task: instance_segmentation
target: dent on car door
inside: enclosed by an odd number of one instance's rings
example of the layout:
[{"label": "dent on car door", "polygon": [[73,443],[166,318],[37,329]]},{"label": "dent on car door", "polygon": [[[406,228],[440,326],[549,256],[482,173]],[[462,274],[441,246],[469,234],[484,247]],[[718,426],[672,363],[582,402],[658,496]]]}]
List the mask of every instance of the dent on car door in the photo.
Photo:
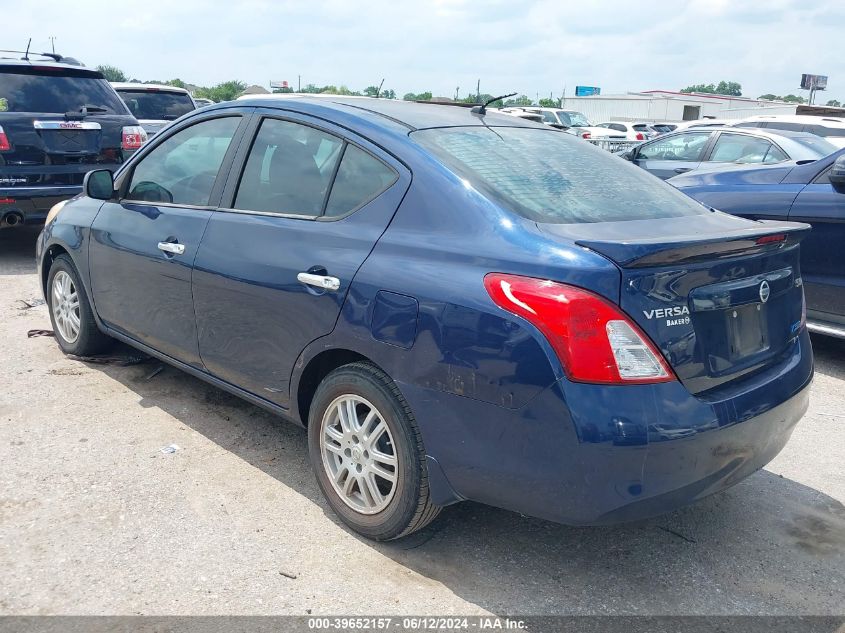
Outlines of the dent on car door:
[{"label": "dent on car door", "polygon": [[104,203],[91,227],[92,238],[89,253],[93,299],[98,313],[107,326],[178,360],[200,367],[191,289],[191,269],[201,238],[223,186],[227,169],[233,157],[242,115],[231,115],[202,119],[187,125],[156,142],[119,178],[120,199]]},{"label": "dent on car door", "polygon": [[789,220],[810,223],[814,229],[801,243],[801,264],[809,317],[845,324],[845,268],[843,264],[842,247],[845,243],[845,189],[839,190],[832,185],[828,177],[829,166],[797,195],[790,211]]},{"label": "dent on car door", "polygon": [[400,164],[363,139],[353,138],[324,122],[314,123],[306,118],[283,119],[269,116],[258,122],[252,143],[244,143],[225,190],[221,209],[209,221],[195,264],[193,287],[201,358],[209,373],[284,407],[289,405],[289,381],[295,361],[309,343],[333,330],[352,280],[394,214],[410,182],[410,173]]},{"label": "dent on car door", "polygon": [[690,132],[657,138],[653,141],[645,143],[637,148],[634,158],[634,163],[662,179],[667,179],[676,175],[698,168],[710,139],[712,132]]}]

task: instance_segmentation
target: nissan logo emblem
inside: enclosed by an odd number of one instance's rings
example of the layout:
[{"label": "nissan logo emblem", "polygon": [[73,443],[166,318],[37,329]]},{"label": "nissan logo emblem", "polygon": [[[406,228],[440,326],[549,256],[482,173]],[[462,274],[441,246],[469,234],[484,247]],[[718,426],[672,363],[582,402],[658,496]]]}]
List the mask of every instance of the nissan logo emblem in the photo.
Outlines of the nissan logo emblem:
[{"label": "nissan logo emblem", "polygon": [[766,303],[768,301],[770,294],[770,287],[767,281],[764,280],[761,284],[759,290],[759,296],[762,303]]}]

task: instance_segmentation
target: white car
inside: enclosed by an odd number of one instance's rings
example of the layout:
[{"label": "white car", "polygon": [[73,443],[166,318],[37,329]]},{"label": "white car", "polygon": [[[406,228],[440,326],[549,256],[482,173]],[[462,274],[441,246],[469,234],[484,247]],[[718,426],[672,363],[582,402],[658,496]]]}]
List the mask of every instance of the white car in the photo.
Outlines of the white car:
[{"label": "white car", "polygon": [[753,127],[774,130],[784,130],[808,132],[824,138],[839,149],[845,147],[845,117],[802,115],[758,115],[746,118],[734,126],[739,127]]},{"label": "white car", "polygon": [[[610,121],[597,124],[596,127],[604,130],[610,133],[615,133],[622,136],[625,140],[634,141],[644,141],[656,135],[648,124],[639,122]],[[611,136],[603,136],[600,138],[614,138]],[[597,135],[593,138],[599,138]]]},{"label": "white car", "polygon": [[684,121],[676,125],[675,131],[687,129],[694,127],[717,127],[734,126],[743,119],[726,119],[704,118],[702,119]]},{"label": "white car", "polygon": [[612,135],[606,129],[594,127],[583,113],[576,111],[557,108],[533,107],[507,107],[500,111],[511,114],[517,111],[539,114],[542,118],[543,123],[557,128],[561,128],[571,134],[584,138],[599,138],[624,139],[624,134]]},{"label": "white car", "polygon": [[128,83],[111,82],[112,86],[125,103],[150,138],[170,122],[193,110],[198,109],[187,90],[172,86],[156,84]]}]

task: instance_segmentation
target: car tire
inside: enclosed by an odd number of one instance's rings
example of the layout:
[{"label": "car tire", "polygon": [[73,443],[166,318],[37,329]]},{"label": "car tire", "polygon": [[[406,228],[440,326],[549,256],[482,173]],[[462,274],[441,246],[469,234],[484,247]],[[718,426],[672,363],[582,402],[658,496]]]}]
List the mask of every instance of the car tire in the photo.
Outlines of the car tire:
[{"label": "car tire", "polygon": [[421,436],[410,407],[393,381],[380,369],[368,362],[356,362],[333,370],[318,386],[311,405],[308,424],[309,452],[318,483],[329,504],[344,523],[363,536],[380,541],[400,538],[424,527],[438,515],[441,508],[431,503],[425,453]]},{"label": "car tire", "polygon": [[85,288],[69,255],[63,254],[56,257],[49,271],[46,292],[47,303],[55,337],[63,352],[80,356],[88,356],[104,352],[114,340],[101,332],[97,325]]}]

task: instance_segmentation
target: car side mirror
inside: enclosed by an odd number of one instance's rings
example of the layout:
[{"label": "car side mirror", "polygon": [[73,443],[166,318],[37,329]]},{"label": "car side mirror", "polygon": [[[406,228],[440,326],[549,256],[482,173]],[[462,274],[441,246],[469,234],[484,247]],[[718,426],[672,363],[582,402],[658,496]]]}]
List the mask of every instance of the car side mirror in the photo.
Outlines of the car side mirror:
[{"label": "car side mirror", "polygon": [[845,154],[836,159],[829,173],[829,180],[834,189],[841,193],[845,193]]},{"label": "car side mirror", "polygon": [[114,184],[113,175],[110,170],[96,170],[86,173],[83,183],[83,191],[87,197],[100,200],[111,200],[114,194]]},{"label": "car side mirror", "polygon": [[634,151],[632,150],[628,150],[621,153],[620,156],[624,159],[628,161],[633,161],[634,157]]}]

